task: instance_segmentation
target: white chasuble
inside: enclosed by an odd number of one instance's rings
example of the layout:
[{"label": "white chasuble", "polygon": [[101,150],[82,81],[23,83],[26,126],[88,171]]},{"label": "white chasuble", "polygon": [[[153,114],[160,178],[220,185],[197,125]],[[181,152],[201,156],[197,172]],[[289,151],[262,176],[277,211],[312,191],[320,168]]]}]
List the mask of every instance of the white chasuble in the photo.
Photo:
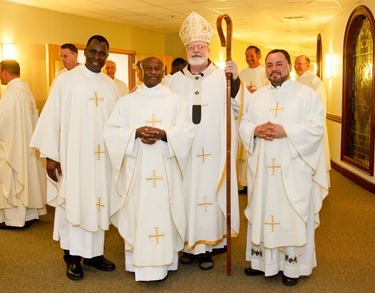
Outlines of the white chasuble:
[{"label": "white chasuble", "polygon": [[[33,131],[38,120],[38,116],[34,98],[27,84],[20,79],[16,78],[9,82],[0,100],[0,222],[4,222],[12,226],[24,226],[26,220],[38,219],[38,215],[42,215],[46,213],[45,207],[46,201],[46,176],[44,168],[38,152],[30,148],[28,144],[31,138]],[[15,210],[19,208],[23,210],[19,215],[15,213],[9,218],[4,214],[13,209]],[[27,214],[26,210],[32,209],[36,210],[30,218],[25,218]]]},{"label": "white chasuble", "polygon": [[[324,85],[322,81],[313,71],[309,70],[308,70],[296,79],[299,82],[308,86],[314,90],[320,98],[324,106],[325,110],[325,115],[326,117],[327,98],[326,91]],[[325,124],[324,140],[325,148],[326,166],[327,170],[327,174],[329,185],[330,183],[330,179],[329,172],[331,169],[330,155],[329,142],[327,128],[326,122]]]},{"label": "white chasuble", "polygon": [[[60,163],[62,172],[58,184],[53,185],[49,179],[49,186],[48,201],[50,205],[62,207],[65,212],[66,221],[73,227],[79,227],[89,232],[95,232],[109,229],[109,195],[116,190],[111,190],[112,174],[111,166],[105,147],[102,133],[105,123],[113,109],[118,96],[118,91],[113,81],[103,73],[95,73],[87,69],[85,65],[81,65],[57,77],[51,89],[50,94],[45,105],[30,144],[33,147],[39,149],[42,155]],[[54,239],[58,241],[59,237],[55,222]]]},{"label": "white chasuble", "polygon": [[[126,254],[132,261],[126,265],[126,269],[136,273],[136,280],[151,280],[160,278],[155,272],[141,275],[145,268],[154,268],[159,267],[166,272],[172,265],[176,270],[176,253],[183,248],[186,224],[182,193],[182,180],[186,167],[186,162],[194,134],[194,127],[187,117],[186,108],[183,100],[161,84],[149,89],[143,83],[136,91],[120,99],[105,127],[104,135],[107,148],[111,159],[117,188],[121,197],[112,197],[111,202],[111,220],[118,228],[121,235],[125,240]],[[135,139],[136,129],[143,126],[151,126],[164,130],[167,135],[167,142],[159,140],[153,145],[143,144],[139,138]]]},{"label": "white chasuble", "polygon": [[[249,96],[249,107],[242,120],[239,132],[244,145],[248,153],[248,205],[245,210],[245,214],[249,222],[248,232],[247,259],[252,261],[252,267],[265,271],[267,275],[277,274],[278,270],[284,270],[285,261],[289,266],[288,260],[278,258],[278,252],[283,251],[289,247],[307,248],[294,255],[297,259],[308,255],[312,258],[306,260],[308,269],[300,269],[301,274],[308,274],[315,265],[314,243],[313,230],[319,223],[318,215],[324,198],[328,192],[328,184],[325,169],[325,163],[323,138],[324,128],[324,108],[318,97],[311,89],[292,80],[288,80],[283,83],[281,87],[274,88],[271,84]],[[283,138],[270,141],[254,137],[255,126],[269,121],[283,126],[287,136]],[[262,265],[256,266],[256,261],[251,257],[262,258]],[[300,263],[295,262],[293,267],[304,266]],[[299,274],[294,271],[287,276],[294,276]]]},{"label": "white chasuble", "polygon": [[[222,69],[218,68],[211,63],[201,74],[193,75],[185,68],[183,73],[179,72],[175,73],[167,83],[170,88],[185,99],[189,118],[192,119],[192,113],[193,105],[201,105],[201,121],[195,125],[196,132],[188,162],[186,175],[184,179],[184,192],[187,221],[185,252],[195,254],[204,253],[213,249],[224,247],[227,238],[226,219],[226,173],[225,169],[226,161],[226,81],[225,74]],[[231,167],[231,224],[232,236],[237,236],[239,232],[239,212],[236,170],[236,152],[237,146],[236,137],[237,131],[233,113],[232,112]],[[237,106],[235,99],[231,99],[233,107]]]}]

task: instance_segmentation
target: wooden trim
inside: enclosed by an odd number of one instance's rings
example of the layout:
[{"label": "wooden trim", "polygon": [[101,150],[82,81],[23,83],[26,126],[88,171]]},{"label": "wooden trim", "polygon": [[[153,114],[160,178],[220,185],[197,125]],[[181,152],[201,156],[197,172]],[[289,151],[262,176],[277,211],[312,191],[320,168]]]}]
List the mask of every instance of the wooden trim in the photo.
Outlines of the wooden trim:
[{"label": "wooden trim", "polygon": [[319,78],[322,79],[322,43],[321,34],[319,33],[317,37],[317,46],[316,59],[317,71],[316,73]]},{"label": "wooden trim", "polygon": [[339,116],[329,113],[326,114],[326,119],[331,121],[336,122],[341,124],[342,122],[342,118],[343,117]]},{"label": "wooden trim", "polygon": [[366,190],[374,194],[375,194],[375,184],[366,180],[363,178],[343,167],[332,161],[331,160],[331,164],[332,168],[345,177],[350,180],[357,184]]}]

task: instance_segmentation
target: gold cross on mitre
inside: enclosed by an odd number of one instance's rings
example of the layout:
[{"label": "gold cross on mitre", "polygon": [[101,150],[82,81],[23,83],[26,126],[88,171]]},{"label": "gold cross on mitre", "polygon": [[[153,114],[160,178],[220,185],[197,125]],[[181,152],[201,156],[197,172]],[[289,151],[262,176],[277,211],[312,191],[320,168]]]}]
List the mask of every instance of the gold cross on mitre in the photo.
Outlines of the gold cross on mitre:
[{"label": "gold cross on mitre", "polygon": [[274,215],[271,215],[271,217],[272,221],[270,222],[265,222],[266,225],[271,225],[271,228],[272,226],[271,232],[274,232],[274,226],[276,225],[280,225],[280,222],[274,222]]},{"label": "gold cross on mitre", "polygon": [[101,150],[101,146],[99,145],[97,145],[97,151],[94,152],[95,155],[97,155],[97,160],[101,160],[101,154],[103,154],[106,152],[102,151]]},{"label": "gold cross on mitre", "polygon": [[204,203],[199,203],[196,205],[200,206],[204,206],[204,212],[207,212],[207,205],[213,205],[213,203],[211,202],[207,202],[206,197],[207,199],[207,196],[203,196],[204,201],[202,202]]},{"label": "gold cross on mitre", "polygon": [[284,107],[280,108],[279,107],[279,102],[276,102],[276,105],[274,109],[270,109],[270,111],[275,111],[275,113],[274,118],[278,118],[278,111],[285,110],[285,109]]},{"label": "gold cross on mitre", "polygon": [[156,175],[156,170],[152,170],[153,176],[154,177],[146,177],[146,181],[151,181],[152,179],[153,183],[153,187],[156,187],[156,181],[159,180],[163,180],[163,177],[162,176],[158,177]]},{"label": "gold cross on mitre", "polygon": [[210,156],[211,156],[211,153],[205,153],[204,147],[202,147],[202,154],[196,154],[196,157],[202,157],[202,163],[205,163],[205,157]]},{"label": "gold cross on mitre", "polygon": [[155,238],[156,240],[156,244],[159,244],[159,237],[165,237],[165,233],[161,234],[159,234],[159,230],[158,232],[159,227],[154,227],[155,229],[155,234],[153,235],[148,234],[149,238]]},{"label": "gold cross on mitre", "polygon": [[89,98],[89,101],[95,101],[96,105],[97,108],[99,106],[98,101],[99,103],[99,100],[104,102],[104,98],[99,98],[96,91],[95,93],[94,91],[94,96],[93,98]]},{"label": "gold cross on mitre", "polygon": [[102,203],[101,202],[101,197],[98,197],[98,203],[95,205],[98,206],[98,211],[101,212],[101,207],[104,208],[104,204]]},{"label": "gold cross on mitre", "polygon": [[275,169],[277,168],[281,168],[281,166],[279,165],[275,165],[275,162],[276,158],[272,158],[272,165],[266,166],[268,168],[272,169],[272,174],[270,175],[275,175]]},{"label": "gold cross on mitre", "polygon": [[162,123],[162,120],[155,120],[155,113],[152,113],[152,119],[150,120],[146,120],[145,123],[148,124],[146,123],[151,123],[151,126],[154,127],[155,127],[155,124],[158,123]]}]

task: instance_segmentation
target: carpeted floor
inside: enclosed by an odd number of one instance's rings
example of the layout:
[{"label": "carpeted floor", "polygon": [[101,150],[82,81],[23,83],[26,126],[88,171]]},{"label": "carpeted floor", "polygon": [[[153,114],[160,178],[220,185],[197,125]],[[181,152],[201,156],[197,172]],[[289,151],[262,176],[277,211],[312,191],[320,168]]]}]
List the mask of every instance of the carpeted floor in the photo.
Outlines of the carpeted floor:
[{"label": "carpeted floor", "polygon": [[49,214],[43,217],[26,230],[18,231],[8,231],[0,230],[0,292],[7,292],[164,292],[321,292],[375,292],[375,195],[364,190],[335,171],[331,171],[332,187],[321,212],[321,225],[316,231],[316,246],[318,265],[310,277],[301,277],[299,283],[294,287],[286,287],[281,282],[281,275],[265,278],[264,276],[248,277],[242,271],[249,264],[245,261],[246,223],[243,213],[246,203],[246,195],[240,195],[241,220],[240,237],[232,240],[232,276],[226,276],[226,254],[215,256],[215,267],[209,271],[200,270],[198,264],[180,265],[178,271],[170,273],[168,279],[163,282],[140,283],[134,281],[134,275],[124,271],[124,251],[123,240],[113,226],[106,235],[106,257],[115,262],[118,268],[113,272],[102,272],[90,267],[83,266],[85,277],[79,281],[70,281],[65,275],[65,268],[59,243],[52,240],[53,218],[53,209],[49,207]]}]

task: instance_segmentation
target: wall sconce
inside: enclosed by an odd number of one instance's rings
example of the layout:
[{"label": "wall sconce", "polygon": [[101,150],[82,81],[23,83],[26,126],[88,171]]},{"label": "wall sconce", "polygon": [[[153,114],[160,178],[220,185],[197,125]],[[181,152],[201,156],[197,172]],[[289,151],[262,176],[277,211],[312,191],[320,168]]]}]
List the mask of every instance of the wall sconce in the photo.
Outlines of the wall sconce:
[{"label": "wall sconce", "polygon": [[2,60],[9,59],[15,59],[15,48],[13,43],[2,43]]},{"label": "wall sconce", "polygon": [[324,65],[325,73],[325,78],[332,78],[332,66],[333,60],[332,53],[326,53],[325,56],[325,61]]}]

